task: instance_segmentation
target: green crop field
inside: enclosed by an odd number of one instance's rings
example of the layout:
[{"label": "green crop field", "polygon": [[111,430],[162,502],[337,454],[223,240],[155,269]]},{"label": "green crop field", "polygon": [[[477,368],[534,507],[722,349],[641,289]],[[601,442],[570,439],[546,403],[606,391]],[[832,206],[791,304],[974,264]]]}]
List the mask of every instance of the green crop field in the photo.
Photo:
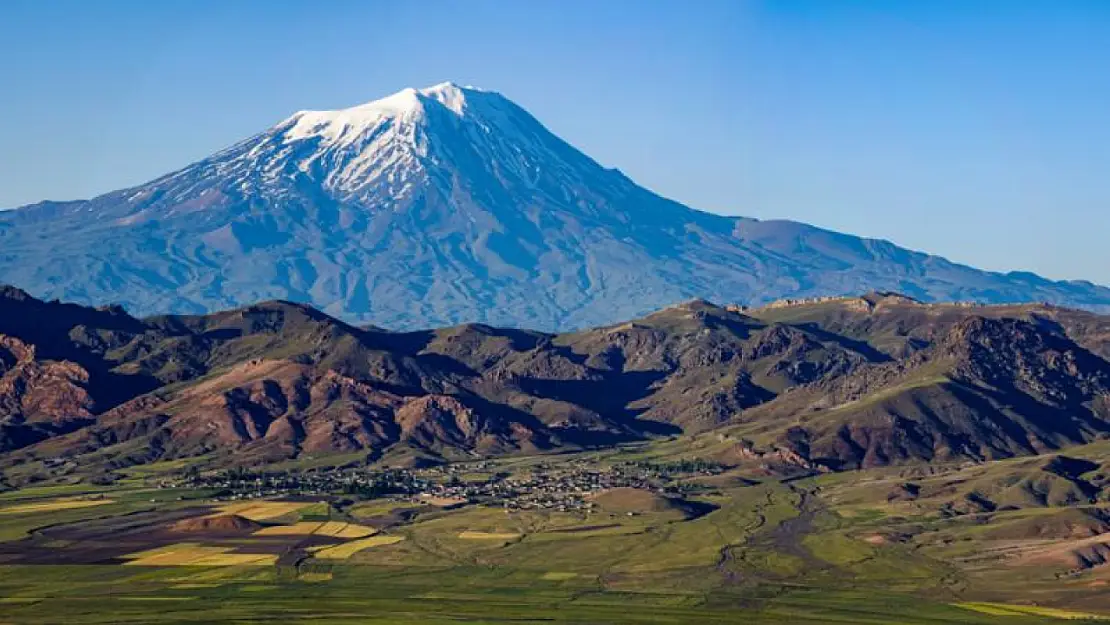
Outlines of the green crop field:
[{"label": "green crop field", "polygon": [[1030,623],[1047,621],[1036,615],[1001,616],[958,606],[888,594],[775,587],[712,591],[668,591],[662,582],[656,590],[605,591],[593,580],[569,580],[485,567],[387,567],[354,564],[331,567],[323,582],[318,571],[300,573],[275,567],[262,570],[232,567],[183,570],[180,566],[139,572],[112,565],[0,566],[0,618],[12,623],[260,623],[265,621],[320,623],[458,623],[551,622],[562,623],[896,623]]}]

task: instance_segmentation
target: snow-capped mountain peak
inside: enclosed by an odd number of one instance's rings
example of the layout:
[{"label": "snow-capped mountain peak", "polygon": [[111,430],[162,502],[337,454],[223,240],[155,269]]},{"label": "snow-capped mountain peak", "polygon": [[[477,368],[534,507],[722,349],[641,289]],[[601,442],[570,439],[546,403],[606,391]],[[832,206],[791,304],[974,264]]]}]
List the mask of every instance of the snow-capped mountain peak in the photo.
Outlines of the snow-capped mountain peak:
[{"label": "snow-capped mountain peak", "polygon": [[526,111],[496,92],[446,82],[424,88],[408,88],[377,100],[343,109],[300,111],[266,131],[197,165],[235,179],[240,190],[250,193],[282,186],[299,177],[307,177],[336,199],[369,205],[385,200],[405,199],[433,185],[445,195],[450,195],[450,176],[445,169],[455,170],[454,177],[489,187],[541,189],[565,198],[586,179],[612,177],[610,173],[548,131]]}]

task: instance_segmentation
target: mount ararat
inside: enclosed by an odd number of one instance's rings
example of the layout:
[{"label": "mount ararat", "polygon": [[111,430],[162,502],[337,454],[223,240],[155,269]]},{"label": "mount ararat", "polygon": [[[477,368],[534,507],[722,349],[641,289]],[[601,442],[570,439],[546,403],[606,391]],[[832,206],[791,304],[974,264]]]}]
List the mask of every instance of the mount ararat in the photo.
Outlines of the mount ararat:
[{"label": "mount ararat", "polygon": [[550,330],[585,327],[632,318],[691,297],[759,305],[776,299],[859,293],[874,290],[899,291],[924,301],[969,300],[991,303],[1040,301],[1099,310],[1110,309],[1110,289],[1081,281],[1057,282],[1024,272],[985,272],[882,241],[855,237],[798,223],[723,216],[695,210],[644,189],[616,170],[603,167],[549,131],[526,111],[498,93],[445,83],[424,89],[407,89],[381,100],[339,111],[301,111],[267,130],[162,178],[86,201],[44,202],[0,213],[0,282],[18,285],[38,297],[92,304],[119,303],[134,315],[203,313],[275,298],[303,302],[348,321],[404,329],[475,322]]}]

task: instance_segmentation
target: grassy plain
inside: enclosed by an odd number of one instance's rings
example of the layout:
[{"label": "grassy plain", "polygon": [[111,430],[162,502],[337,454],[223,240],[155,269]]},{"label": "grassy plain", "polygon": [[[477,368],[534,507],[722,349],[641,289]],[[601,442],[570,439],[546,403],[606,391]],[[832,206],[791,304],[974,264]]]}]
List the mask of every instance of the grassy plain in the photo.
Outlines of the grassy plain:
[{"label": "grassy plain", "polygon": [[[1105,591],[1110,575],[1100,567],[1068,572],[1066,563],[1028,565],[1013,553],[1054,542],[1057,531],[1100,531],[1098,510],[1046,505],[954,514],[949,509],[975,492],[1033,501],[1012,490],[1019,483],[1041,484],[1037,466],[1010,462],[934,468],[919,474],[905,468],[754,483],[725,475],[711,482],[701,481],[689,497],[697,509],[674,506],[649,493],[617,490],[598,497],[589,511],[519,510],[473,504],[445,509],[414,500],[211,502],[208,493],[150,488],[140,475],[111,488],[66,485],[0,493],[0,507],[18,511],[0,515],[0,623],[227,623],[304,622],[318,624],[373,623],[722,623],[1027,624],[1103,618],[1110,610]],[[191,523],[230,515],[253,521],[242,525]],[[510,459],[504,470],[530,471],[530,459]],[[101,505],[77,508],[59,503],[103,500]],[[655,450],[640,449],[634,457],[651,457]],[[1045,493],[1061,491],[1050,483]]]},{"label": "grassy plain", "polygon": [[52,500],[32,503],[18,504],[0,508],[0,515],[25,514],[85,508],[113,503],[111,499],[87,499],[60,498]]}]

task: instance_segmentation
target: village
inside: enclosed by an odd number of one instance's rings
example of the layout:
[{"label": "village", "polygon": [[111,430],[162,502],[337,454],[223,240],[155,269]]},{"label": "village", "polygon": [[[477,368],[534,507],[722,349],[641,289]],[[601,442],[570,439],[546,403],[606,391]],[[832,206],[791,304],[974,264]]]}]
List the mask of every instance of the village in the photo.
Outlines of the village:
[{"label": "village", "polygon": [[493,463],[483,462],[418,469],[398,468],[344,468],[273,472],[236,469],[209,474],[193,472],[160,481],[158,487],[214,490],[213,499],[219,501],[284,497],[344,497],[362,500],[385,498],[413,503],[450,507],[467,504],[493,505],[511,509],[539,509],[563,511],[587,510],[591,508],[590,495],[620,487],[643,489],[663,494],[676,494],[688,491],[693,487],[678,480],[697,475],[715,475],[724,471],[723,467],[712,463],[698,462],[659,464],[632,462],[604,466],[582,461],[563,463],[542,463],[516,475],[499,469]]}]

